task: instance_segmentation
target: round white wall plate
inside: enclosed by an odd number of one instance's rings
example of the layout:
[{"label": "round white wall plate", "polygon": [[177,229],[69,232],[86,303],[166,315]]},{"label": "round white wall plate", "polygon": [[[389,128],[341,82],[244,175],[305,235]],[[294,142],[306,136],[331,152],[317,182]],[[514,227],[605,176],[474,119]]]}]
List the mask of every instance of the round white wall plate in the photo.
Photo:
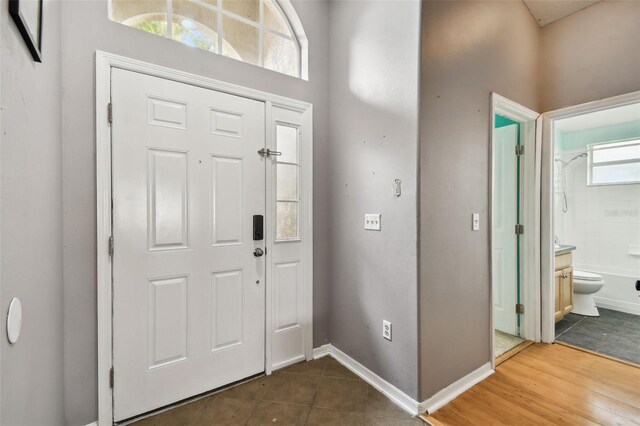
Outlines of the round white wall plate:
[{"label": "round white wall plate", "polygon": [[9,306],[8,314],[7,319],[7,333],[9,341],[12,344],[16,343],[20,335],[22,322],[22,308],[20,299],[14,297],[11,302]]}]

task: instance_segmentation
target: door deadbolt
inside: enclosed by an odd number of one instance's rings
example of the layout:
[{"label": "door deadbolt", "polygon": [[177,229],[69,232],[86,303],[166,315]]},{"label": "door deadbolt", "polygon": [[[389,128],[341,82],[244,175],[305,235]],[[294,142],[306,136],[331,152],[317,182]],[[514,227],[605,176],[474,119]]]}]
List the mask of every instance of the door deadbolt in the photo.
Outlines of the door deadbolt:
[{"label": "door deadbolt", "polygon": [[263,249],[259,248],[256,248],[253,253],[255,257],[260,257],[264,255],[264,253]]}]

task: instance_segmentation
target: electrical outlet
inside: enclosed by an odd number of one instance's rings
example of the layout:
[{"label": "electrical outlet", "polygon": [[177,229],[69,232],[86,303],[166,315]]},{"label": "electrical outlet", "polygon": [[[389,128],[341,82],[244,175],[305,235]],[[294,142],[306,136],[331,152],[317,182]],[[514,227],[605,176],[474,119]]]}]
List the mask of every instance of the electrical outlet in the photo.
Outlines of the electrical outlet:
[{"label": "electrical outlet", "polygon": [[391,342],[392,338],[392,323],[386,320],[383,320],[383,337]]},{"label": "electrical outlet", "polygon": [[367,230],[371,230],[380,231],[381,229],[381,215],[379,214],[365,214],[364,217],[364,229]]}]

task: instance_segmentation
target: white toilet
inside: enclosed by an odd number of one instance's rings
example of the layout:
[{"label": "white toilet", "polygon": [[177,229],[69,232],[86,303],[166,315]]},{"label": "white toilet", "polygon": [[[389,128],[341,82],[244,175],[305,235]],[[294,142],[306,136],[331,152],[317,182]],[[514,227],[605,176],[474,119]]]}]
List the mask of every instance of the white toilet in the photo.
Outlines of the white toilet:
[{"label": "white toilet", "polygon": [[601,290],[605,283],[601,275],[579,270],[573,270],[573,283],[574,287],[573,294],[573,308],[572,313],[589,316],[598,317],[599,313],[594,300],[594,294],[600,290]]}]

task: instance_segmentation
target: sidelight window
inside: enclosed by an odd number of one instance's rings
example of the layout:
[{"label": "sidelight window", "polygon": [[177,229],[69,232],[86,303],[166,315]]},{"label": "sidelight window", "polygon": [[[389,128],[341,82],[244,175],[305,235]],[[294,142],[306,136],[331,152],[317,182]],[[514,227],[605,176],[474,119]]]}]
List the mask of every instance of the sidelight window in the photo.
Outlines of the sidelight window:
[{"label": "sidelight window", "polygon": [[291,125],[277,123],[276,128],[276,140],[277,150],[282,154],[277,157],[276,170],[276,240],[290,240],[299,238],[299,211],[300,191],[299,178],[300,174],[299,155],[299,129]]}]

